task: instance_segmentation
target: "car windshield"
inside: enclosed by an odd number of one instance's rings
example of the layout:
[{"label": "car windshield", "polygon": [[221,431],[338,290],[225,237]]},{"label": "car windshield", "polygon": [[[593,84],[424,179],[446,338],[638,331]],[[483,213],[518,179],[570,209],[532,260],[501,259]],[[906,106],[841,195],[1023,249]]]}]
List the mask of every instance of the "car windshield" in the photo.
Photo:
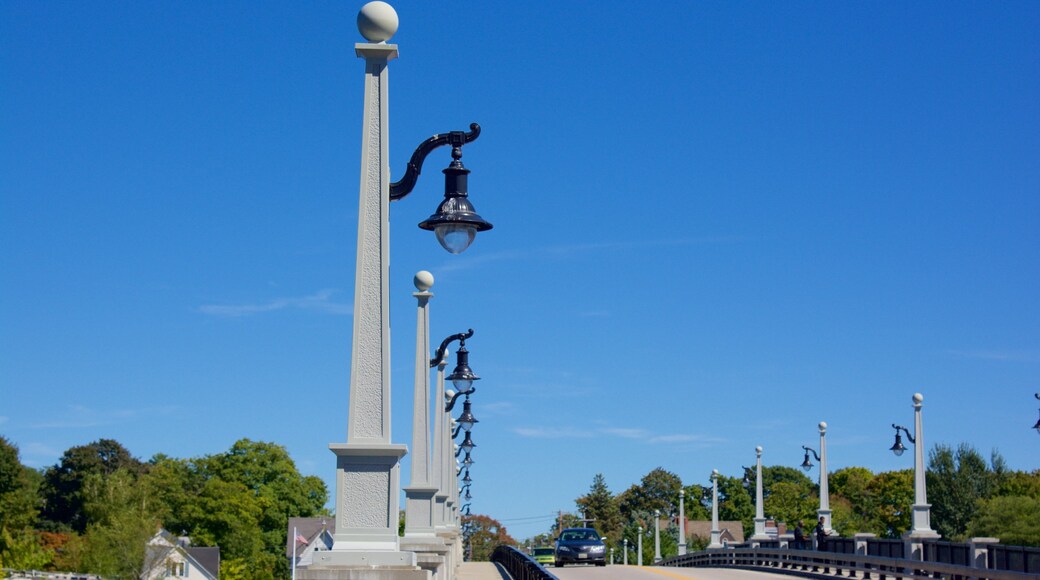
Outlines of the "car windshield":
[{"label": "car windshield", "polygon": [[554,553],[553,548],[535,548],[533,555],[538,556],[553,555]]},{"label": "car windshield", "polygon": [[564,532],[561,537],[561,540],[566,542],[575,541],[598,541],[599,539],[598,534],[592,530],[584,531],[586,530],[570,530]]}]

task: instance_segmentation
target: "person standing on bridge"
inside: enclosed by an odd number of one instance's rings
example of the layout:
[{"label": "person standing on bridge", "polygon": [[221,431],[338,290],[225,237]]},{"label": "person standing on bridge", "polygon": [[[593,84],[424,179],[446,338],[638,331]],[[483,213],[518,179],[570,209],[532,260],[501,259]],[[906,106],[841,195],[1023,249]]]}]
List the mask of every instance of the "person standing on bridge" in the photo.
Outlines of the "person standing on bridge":
[{"label": "person standing on bridge", "polygon": [[803,522],[799,520],[794,531],[794,549],[805,549],[806,545],[806,537]]},{"label": "person standing on bridge", "polygon": [[824,518],[820,517],[817,525],[814,530],[816,538],[817,548],[818,551],[826,551],[827,530],[825,529]]}]

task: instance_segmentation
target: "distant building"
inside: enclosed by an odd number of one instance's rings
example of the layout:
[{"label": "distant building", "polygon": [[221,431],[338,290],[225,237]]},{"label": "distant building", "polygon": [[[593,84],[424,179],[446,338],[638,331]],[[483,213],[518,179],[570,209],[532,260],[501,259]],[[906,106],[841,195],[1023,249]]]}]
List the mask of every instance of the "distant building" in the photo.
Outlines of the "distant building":
[{"label": "distant building", "polygon": [[305,567],[312,564],[315,552],[327,551],[331,550],[333,543],[333,535],[335,528],[335,515],[309,518],[293,517],[289,519],[288,524],[286,550],[285,554],[290,563],[290,567]]},{"label": "distant building", "polygon": [[146,549],[144,571],[141,576],[141,580],[149,580],[173,577],[194,580],[217,580],[219,576],[220,558],[220,547],[192,547],[189,537],[176,537],[161,528],[158,533],[149,540]]},{"label": "distant building", "polygon": [[[744,534],[742,521],[719,521],[720,541],[724,544],[738,544],[744,542]],[[694,538],[700,538],[704,540],[710,539],[712,523],[710,520],[692,520],[686,519],[684,527],[688,542]],[[660,520],[659,523],[661,531],[665,531],[672,522],[665,520]]]}]

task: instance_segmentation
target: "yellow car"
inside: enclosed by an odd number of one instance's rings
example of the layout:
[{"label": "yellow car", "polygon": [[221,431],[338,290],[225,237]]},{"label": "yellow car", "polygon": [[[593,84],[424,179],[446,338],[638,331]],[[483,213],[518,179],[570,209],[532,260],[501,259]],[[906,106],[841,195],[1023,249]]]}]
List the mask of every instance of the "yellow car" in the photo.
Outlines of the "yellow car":
[{"label": "yellow car", "polygon": [[555,550],[551,547],[537,547],[532,550],[532,558],[541,565],[552,565],[555,560]]}]

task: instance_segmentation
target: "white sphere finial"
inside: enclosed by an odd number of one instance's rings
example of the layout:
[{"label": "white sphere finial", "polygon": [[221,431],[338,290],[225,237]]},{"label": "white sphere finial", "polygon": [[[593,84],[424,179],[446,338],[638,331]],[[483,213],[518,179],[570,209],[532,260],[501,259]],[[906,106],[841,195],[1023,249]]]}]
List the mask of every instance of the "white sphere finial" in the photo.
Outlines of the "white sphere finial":
[{"label": "white sphere finial", "polygon": [[417,290],[424,292],[430,289],[434,283],[434,277],[430,272],[423,270],[416,273],[414,277],[413,282]]},{"label": "white sphere finial", "polygon": [[761,446],[756,446],[755,450],[756,452],[756,454],[761,455],[763,450],[763,447]]},{"label": "white sphere finial", "polygon": [[375,43],[386,42],[396,33],[399,23],[398,16],[394,8],[386,2],[375,0],[365,4],[358,13],[357,22],[359,31],[366,40]]},{"label": "white sphere finial", "polygon": [[718,477],[719,473],[717,469],[713,469],[712,472],[712,477]]},{"label": "white sphere finial", "polygon": [[915,404],[920,404],[922,403],[924,398],[922,394],[920,393],[915,393],[913,396],[913,400]]},{"label": "white sphere finial", "polygon": [[819,430],[821,433],[825,433],[827,429],[828,426],[826,422],[822,421],[821,421],[818,426]]}]

